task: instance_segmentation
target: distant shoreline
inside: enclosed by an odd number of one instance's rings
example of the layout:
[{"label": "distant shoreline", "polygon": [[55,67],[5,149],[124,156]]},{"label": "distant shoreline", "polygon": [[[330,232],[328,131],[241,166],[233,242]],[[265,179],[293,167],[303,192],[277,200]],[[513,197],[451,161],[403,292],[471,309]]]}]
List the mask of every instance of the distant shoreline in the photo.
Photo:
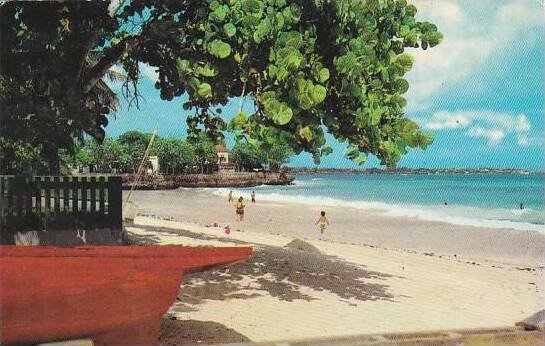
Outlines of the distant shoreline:
[{"label": "distant shoreline", "polygon": [[324,168],[302,167],[289,167],[290,173],[295,174],[424,174],[428,175],[443,174],[468,175],[544,175],[545,171],[531,170],[511,168],[506,168],[502,169],[496,168],[416,168],[401,168],[391,169],[369,168],[364,169],[352,168]]}]

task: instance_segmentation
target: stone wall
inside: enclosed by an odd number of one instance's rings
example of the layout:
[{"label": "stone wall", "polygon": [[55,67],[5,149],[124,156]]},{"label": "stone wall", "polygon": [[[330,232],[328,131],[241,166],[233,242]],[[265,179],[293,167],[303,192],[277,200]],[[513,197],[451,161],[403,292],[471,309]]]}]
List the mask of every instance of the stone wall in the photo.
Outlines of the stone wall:
[{"label": "stone wall", "polygon": [[[152,190],[161,189],[174,189],[180,187],[250,187],[262,185],[286,185],[291,183],[295,179],[291,175],[283,173],[261,172],[216,172],[212,174],[198,174],[172,175],[168,176],[164,175],[143,175],[136,189],[148,189]],[[134,180],[134,175],[123,175],[123,189],[130,189]]]}]

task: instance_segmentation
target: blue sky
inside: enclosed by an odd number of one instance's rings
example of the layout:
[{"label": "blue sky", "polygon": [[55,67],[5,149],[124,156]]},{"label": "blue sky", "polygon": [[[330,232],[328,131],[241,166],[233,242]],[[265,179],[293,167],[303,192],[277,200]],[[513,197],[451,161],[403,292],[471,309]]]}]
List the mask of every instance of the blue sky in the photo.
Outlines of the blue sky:
[{"label": "blue sky", "polygon": [[[406,96],[408,100],[406,114],[435,135],[435,143],[424,151],[414,150],[401,160],[399,166],[418,167],[509,167],[540,169],[545,167],[544,147],[545,141],[544,111],[545,75],[545,10],[539,0],[478,0],[412,0],[419,10],[417,16],[421,20],[429,20],[436,24],[445,37],[441,45],[426,51],[414,50],[415,63],[413,69],[407,76],[411,86]],[[150,131],[158,123],[160,135],[185,137],[185,119],[188,113],[182,109],[183,97],[169,101],[162,101],[153,85],[156,75],[153,69],[142,65],[144,76],[139,89],[145,99],[139,110],[125,106],[112,117],[106,131],[109,136],[115,137],[128,130]],[[334,149],[334,153],[322,159],[322,167],[358,167],[344,157],[344,146],[329,136],[327,141]],[[291,166],[313,166],[310,155],[303,154],[289,160]],[[227,106],[223,114],[236,114],[238,99]],[[364,167],[378,166],[377,160],[371,157]],[[247,101],[244,108],[250,108],[252,103]]]}]

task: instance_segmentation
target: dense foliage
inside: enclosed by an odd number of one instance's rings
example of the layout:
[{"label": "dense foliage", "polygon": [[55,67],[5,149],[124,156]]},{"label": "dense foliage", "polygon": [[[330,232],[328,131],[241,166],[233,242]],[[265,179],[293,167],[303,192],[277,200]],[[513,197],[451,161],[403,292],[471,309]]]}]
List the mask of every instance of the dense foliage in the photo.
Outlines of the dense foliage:
[{"label": "dense foliage", "polygon": [[234,145],[231,154],[231,161],[236,165],[238,170],[250,171],[256,169],[260,169],[267,165],[270,171],[278,172],[283,164],[287,162],[289,158],[293,153],[291,147],[284,143],[276,143],[265,148],[249,143],[239,142]]},{"label": "dense foliage", "polygon": [[[103,80],[111,67],[117,64],[123,68],[126,78],[124,93],[130,104],[138,103],[136,86],[140,75],[139,62],[157,68],[160,77],[156,84],[163,99],[170,100],[185,93],[190,97],[183,107],[194,112],[187,119],[190,139],[204,135],[214,141],[220,140],[226,124],[215,106],[227,104],[232,97],[248,97],[254,102],[257,110],[254,114],[238,113],[229,125],[230,129],[253,144],[265,147],[286,142],[294,152],[309,151],[317,161],[332,150],[325,145],[324,130],[350,146],[346,156],[361,164],[368,154],[376,155],[384,165],[393,166],[410,147],[425,148],[432,140],[402,113],[407,100],[402,97],[410,85],[403,77],[412,65],[412,57],[404,52],[406,47],[432,48],[443,38],[434,24],[415,21],[416,7],[403,0],[195,0],[189,1],[129,0],[109,2],[8,2],[0,8],[0,35],[2,39],[0,68],[0,109],[3,118],[0,135],[7,144],[2,150],[19,140],[38,148],[44,157],[54,159],[58,148],[73,149],[73,137],[87,133],[100,140],[104,137],[105,115],[115,110],[115,100]],[[4,157],[13,159],[14,153],[5,153]]]},{"label": "dense foliage", "polygon": [[[91,167],[94,172],[103,173],[110,173],[114,171],[121,173],[136,173],[140,164],[152,134],[135,131],[127,131],[116,139],[107,138],[100,143],[93,139],[87,140],[83,146],[76,145],[74,155],[63,150],[61,157],[62,168],[68,173],[68,168]],[[174,174],[210,172],[214,169],[217,161],[217,155],[214,148],[214,144],[205,139],[200,140],[189,143],[184,140],[176,138],[161,138],[156,136],[148,154],[158,156],[160,166],[160,172],[164,174]]]},{"label": "dense foliage", "polygon": [[263,158],[263,151],[258,147],[254,145],[247,143],[237,143],[233,148],[231,154],[231,161],[236,165],[238,170],[250,171],[254,169],[262,168]]},{"label": "dense foliage", "polygon": [[159,139],[154,147],[153,154],[157,155],[160,163],[160,171],[165,174],[174,174],[191,173],[198,164],[197,157],[194,146],[193,146],[185,141],[179,139],[169,138]]}]

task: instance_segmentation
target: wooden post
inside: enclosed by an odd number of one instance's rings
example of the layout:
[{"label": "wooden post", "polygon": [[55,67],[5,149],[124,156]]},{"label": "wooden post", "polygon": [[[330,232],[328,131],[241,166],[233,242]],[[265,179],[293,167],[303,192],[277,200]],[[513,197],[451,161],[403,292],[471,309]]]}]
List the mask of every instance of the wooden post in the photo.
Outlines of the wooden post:
[{"label": "wooden post", "polygon": [[105,222],[103,221],[107,214],[106,212],[105,203],[106,205],[105,192],[106,186],[105,181],[105,177],[101,176],[98,181],[99,191],[99,201],[100,219],[100,223],[101,223],[100,227],[104,227],[105,226]]},{"label": "wooden post", "polygon": [[64,177],[62,178],[63,184],[63,213],[68,214],[70,210],[69,203],[70,199],[69,198],[70,189],[71,185],[71,177]]},{"label": "wooden post", "polygon": [[54,206],[54,213],[52,213],[56,216],[61,213],[60,212],[60,179],[58,176],[54,176],[56,177],[53,177],[53,186]]},{"label": "wooden post", "polygon": [[33,184],[33,178],[31,177],[25,177],[25,184],[24,188],[25,194],[25,215],[30,218],[33,214],[33,197],[34,193]]},{"label": "wooden post", "polygon": [[45,192],[45,196],[44,194],[45,200],[45,215],[49,215],[51,211],[51,196],[50,191],[51,193],[50,177],[44,177],[43,180],[43,185]]},{"label": "wooden post", "polygon": [[122,227],[122,184],[121,177],[108,177],[109,192],[108,201],[108,214],[110,222],[110,227],[114,230],[121,231]]},{"label": "wooden post", "polygon": [[86,176],[80,178],[81,180],[80,184],[81,190],[81,197],[80,195],[81,201],[81,206],[82,204],[81,210],[83,214],[87,214],[87,191],[88,183],[87,185],[88,177]]},{"label": "wooden post", "polygon": [[91,186],[90,193],[90,212],[93,216],[94,219],[94,215],[96,212],[96,193],[97,185],[96,178],[94,177],[90,177],[90,188]]},{"label": "wooden post", "polygon": [[4,226],[5,220],[5,211],[4,209],[6,204],[4,192],[4,186],[6,179],[5,177],[0,177],[0,234],[3,234],[4,229],[5,225]]},{"label": "wooden post", "polygon": [[80,188],[79,181],[80,177],[74,177],[72,178],[71,187],[71,194],[72,208],[72,212],[76,218],[79,213],[80,213],[79,200],[79,195],[80,197],[79,190],[79,186]]},{"label": "wooden post", "polygon": [[35,189],[36,200],[35,201],[35,209],[37,214],[41,216],[42,208],[42,189],[41,178],[39,177],[34,177]]},{"label": "wooden post", "polygon": [[25,178],[23,177],[14,177],[13,181],[12,192],[14,196],[15,199],[16,197],[16,213],[18,218],[22,217],[23,215],[23,201],[25,189],[24,182],[25,184]]}]

